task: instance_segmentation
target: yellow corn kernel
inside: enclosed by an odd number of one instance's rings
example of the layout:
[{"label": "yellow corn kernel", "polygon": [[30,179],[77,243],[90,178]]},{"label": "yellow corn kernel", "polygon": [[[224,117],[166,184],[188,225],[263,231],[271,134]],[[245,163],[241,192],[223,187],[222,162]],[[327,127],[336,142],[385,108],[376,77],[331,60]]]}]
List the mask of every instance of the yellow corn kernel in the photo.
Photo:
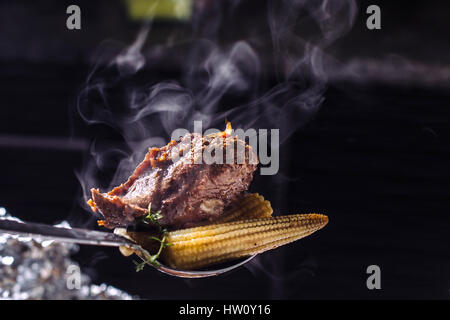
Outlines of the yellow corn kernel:
[{"label": "yellow corn kernel", "polygon": [[271,217],[273,210],[269,201],[265,200],[263,196],[256,193],[246,195],[244,199],[237,205],[232,208],[221,217],[214,221],[214,223],[224,223],[233,221],[253,219]]},{"label": "yellow corn kernel", "polygon": [[183,270],[194,270],[214,264],[263,252],[303,238],[324,227],[328,222],[328,216],[317,214],[307,214],[303,215],[292,215],[232,222],[221,224],[217,224],[169,232],[166,239],[171,245],[163,250],[162,260],[170,267]]}]

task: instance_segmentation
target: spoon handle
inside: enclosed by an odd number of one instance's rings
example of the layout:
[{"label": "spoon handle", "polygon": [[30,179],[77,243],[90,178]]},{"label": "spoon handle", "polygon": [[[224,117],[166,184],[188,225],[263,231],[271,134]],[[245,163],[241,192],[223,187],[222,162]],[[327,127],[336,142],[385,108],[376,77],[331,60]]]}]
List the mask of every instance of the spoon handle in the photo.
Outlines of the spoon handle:
[{"label": "spoon handle", "polygon": [[7,233],[7,234],[24,236],[39,240],[51,240],[67,242],[90,245],[105,246],[112,246],[116,247],[123,246],[135,246],[134,243],[118,235],[112,233],[96,231],[84,229],[72,228],[73,229],[56,227],[37,223],[26,223],[5,219],[0,219],[0,233]]},{"label": "spoon handle", "polygon": [[[0,234],[3,233],[28,237],[39,240],[51,240],[81,244],[103,246],[115,246],[113,247],[126,246],[146,253],[146,251],[133,242],[123,237],[113,233],[104,232],[73,228],[74,229],[62,228],[36,223],[19,222],[14,220],[0,219]],[[201,271],[185,271],[172,269],[162,264],[157,269],[161,272],[177,277],[188,278],[200,278],[214,276],[230,271],[246,263],[255,257],[255,254],[246,259],[235,264],[222,269]]]}]

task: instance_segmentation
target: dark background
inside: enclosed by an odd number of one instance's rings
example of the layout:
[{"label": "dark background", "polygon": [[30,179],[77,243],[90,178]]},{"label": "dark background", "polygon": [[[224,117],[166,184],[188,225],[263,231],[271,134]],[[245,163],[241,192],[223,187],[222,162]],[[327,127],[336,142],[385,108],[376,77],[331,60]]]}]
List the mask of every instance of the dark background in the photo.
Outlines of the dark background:
[{"label": "dark background", "polygon": [[[394,55],[415,63],[400,66],[393,60],[386,69],[375,67],[363,70],[358,79],[335,74],[328,84],[324,102],[314,117],[294,133],[281,147],[281,169],[278,177],[257,176],[250,189],[270,199],[277,214],[320,212],[330,216],[330,223],[325,229],[303,240],[260,256],[257,262],[226,275],[212,279],[182,280],[168,277],[149,268],[137,274],[130,258],[123,258],[116,249],[81,247],[75,258],[96,283],[106,282],[141,298],[160,299],[218,298],[239,299],[319,299],[324,298],[353,299],[386,299],[421,298],[448,299],[450,294],[449,216],[450,200],[450,83],[446,67],[450,65],[450,3],[442,1],[372,1],[382,7],[382,31],[369,31],[365,26],[365,8],[373,2],[358,1],[358,15],[351,31],[328,49],[331,54],[343,61],[357,59],[387,62]],[[75,173],[83,170],[90,160],[89,146],[94,138],[105,146],[121,145],[123,141],[115,130],[103,125],[86,125],[77,115],[74,107],[88,75],[98,57],[100,44],[107,38],[126,45],[133,41],[141,25],[127,17],[123,1],[94,1],[1,1],[0,9],[0,205],[23,220],[52,223],[67,219],[75,226],[95,228],[95,220],[83,205],[83,192]],[[234,11],[228,11],[226,3],[215,8],[224,12],[216,41],[226,44],[256,33],[264,36],[267,6],[261,0],[235,3]],[[150,64],[133,78],[132,83],[156,83],[164,79],[179,79],[183,52],[182,48],[171,52],[158,63]],[[189,37],[195,32],[188,22],[155,21],[152,27],[150,46],[163,42],[170,33],[176,38]],[[82,31],[67,31],[65,8],[72,3],[80,4],[82,12]],[[380,265],[382,273],[382,289],[371,291],[366,288],[366,267],[373,264]],[[95,177],[102,188],[108,186],[118,159],[113,157]],[[265,78],[267,88],[278,83],[267,62]],[[221,108],[241,102],[242,96],[234,97],[230,95]],[[271,50],[260,54],[263,61],[271,61]]]}]

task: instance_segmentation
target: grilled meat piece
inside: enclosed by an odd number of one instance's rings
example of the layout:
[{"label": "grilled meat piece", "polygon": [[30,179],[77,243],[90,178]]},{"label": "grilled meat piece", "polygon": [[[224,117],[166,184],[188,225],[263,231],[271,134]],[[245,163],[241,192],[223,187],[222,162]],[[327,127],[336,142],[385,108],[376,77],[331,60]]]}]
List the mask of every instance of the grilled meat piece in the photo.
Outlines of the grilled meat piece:
[{"label": "grilled meat piece", "polygon": [[[105,218],[101,224],[108,228],[131,225],[138,219],[144,217],[148,214],[148,207],[151,202],[151,212],[161,211],[162,218],[158,222],[164,226],[171,226],[176,228],[193,226],[206,221],[213,221],[224,213],[225,209],[243,197],[250,184],[257,166],[258,160],[251,147],[237,137],[231,136],[225,132],[205,136],[194,134],[186,134],[179,142],[173,141],[161,148],[151,148],[143,161],[129,178],[127,182],[106,193],[102,193],[97,189],[92,189],[92,199],[88,201],[94,211],[99,210]],[[227,149],[233,149],[233,153],[227,153]]]}]

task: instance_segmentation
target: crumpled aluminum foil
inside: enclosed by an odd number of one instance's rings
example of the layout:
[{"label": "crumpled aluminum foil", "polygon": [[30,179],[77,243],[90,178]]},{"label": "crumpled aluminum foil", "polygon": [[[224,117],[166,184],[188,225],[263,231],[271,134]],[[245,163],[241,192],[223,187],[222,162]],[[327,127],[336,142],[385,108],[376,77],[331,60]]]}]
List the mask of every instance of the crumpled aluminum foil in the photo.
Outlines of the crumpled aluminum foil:
[{"label": "crumpled aluminum foil", "polygon": [[[114,287],[104,284],[98,285],[92,284],[90,278],[81,272],[78,264],[70,258],[71,254],[77,252],[79,248],[76,244],[65,243],[50,241],[37,241],[27,237],[5,234],[0,234],[0,299],[8,299],[21,300],[26,299],[39,300],[43,299],[62,300],[69,299],[86,300],[129,300],[136,298]],[[7,213],[5,209],[0,207],[0,219],[9,219],[20,221]],[[66,227],[71,227],[66,221],[57,226]]]}]

